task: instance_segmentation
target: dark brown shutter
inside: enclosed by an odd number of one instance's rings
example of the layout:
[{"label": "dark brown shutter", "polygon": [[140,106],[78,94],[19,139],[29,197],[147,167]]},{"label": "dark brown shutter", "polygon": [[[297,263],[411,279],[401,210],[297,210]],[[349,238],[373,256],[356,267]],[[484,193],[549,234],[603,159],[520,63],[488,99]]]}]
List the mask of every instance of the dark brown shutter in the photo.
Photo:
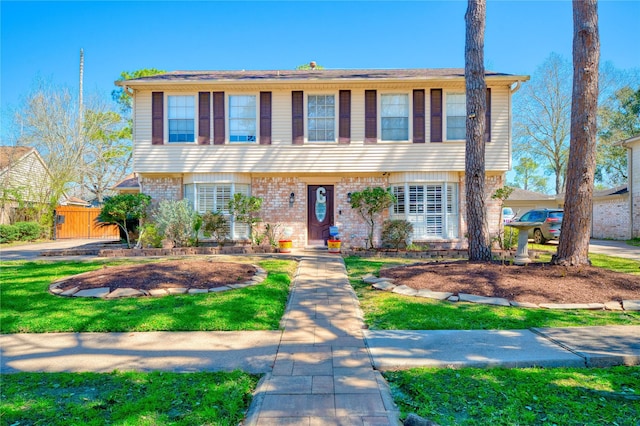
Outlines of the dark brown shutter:
[{"label": "dark brown shutter", "polygon": [[164,121],[163,107],[164,99],[164,92],[152,92],[152,145],[162,145],[164,142],[164,131],[163,127]]},{"label": "dark brown shutter", "polygon": [[260,92],[260,133],[259,144],[264,145],[270,145],[272,140],[272,92]]},{"label": "dark brown shutter", "polygon": [[486,98],[486,113],[485,136],[485,141],[490,143],[491,139],[491,89],[487,87]]},{"label": "dark brown shutter", "polygon": [[365,90],[365,137],[364,144],[370,144],[377,143],[377,94],[376,90]]},{"label": "dark brown shutter", "polygon": [[339,90],[339,144],[349,144],[351,139],[351,92],[350,90]]},{"label": "dark brown shutter", "polygon": [[198,144],[205,145],[210,144],[210,115],[211,111],[210,104],[210,92],[199,92],[198,109]]},{"label": "dark brown shutter", "polygon": [[304,97],[302,91],[292,91],[292,144],[297,145],[302,145],[304,142]]},{"label": "dark brown shutter", "polygon": [[425,143],[425,89],[418,89],[413,91],[413,143]]},{"label": "dark brown shutter", "polygon": [[431,112],[430,135],[430,142],[442,142],[442,122],[443,124],[442,115],[443,111],[442,98],[442,89],[431,89],[431,99],[430,106]]},{"label": "dark brown shutter", "polygon": [[224,92],[212,92],[213,100],[213,113],[214,135],[214,144],[217,145],[225,144],[225,113],[224,108],[225,100],[225,96]]}]

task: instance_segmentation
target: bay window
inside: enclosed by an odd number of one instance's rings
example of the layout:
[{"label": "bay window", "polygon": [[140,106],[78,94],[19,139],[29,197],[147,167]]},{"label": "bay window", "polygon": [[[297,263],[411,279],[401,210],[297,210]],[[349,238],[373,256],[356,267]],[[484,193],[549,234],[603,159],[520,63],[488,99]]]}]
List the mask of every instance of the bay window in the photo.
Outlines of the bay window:
[{"label": "bay window", "polygon": [[184,197],[189,200],[195,211],[201,214],[209,212],[219,212],[223,214],[227,220],[229,229],[227,237],[234,240],[248,238],[248,225],[243,223],[236,223],[230,214],[229,209],[229,202],[233,197],[234,194],[239,193],[248,196],[250,195],[250,185],[227,183],[223,184],[205,183],[184,184]]},{"label": "bay window", "polygon": [[441,239],[439,238],[449,239],[458,237],[458,228],[457,183],[440,183],[430,184],[406,183],[402,185],[398,185],[391,187],[396,198],[396,202],[391,209],[391,218],[406,220],[412,223],[413,227],[412,240]]}]

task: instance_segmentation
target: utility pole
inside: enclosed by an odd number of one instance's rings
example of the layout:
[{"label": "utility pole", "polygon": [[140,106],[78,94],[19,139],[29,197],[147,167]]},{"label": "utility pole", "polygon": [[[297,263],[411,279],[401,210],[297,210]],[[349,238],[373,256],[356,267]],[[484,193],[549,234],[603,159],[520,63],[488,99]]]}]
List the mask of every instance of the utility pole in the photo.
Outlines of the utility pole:
[{"label": "utility pole", "polygon": [[79,103],[78,107],[79,115],[79,120],[81,124],[83,121],[83,84],[84,62],[84,53],[82,47],[80,50],[80,57],[79,80]]}]

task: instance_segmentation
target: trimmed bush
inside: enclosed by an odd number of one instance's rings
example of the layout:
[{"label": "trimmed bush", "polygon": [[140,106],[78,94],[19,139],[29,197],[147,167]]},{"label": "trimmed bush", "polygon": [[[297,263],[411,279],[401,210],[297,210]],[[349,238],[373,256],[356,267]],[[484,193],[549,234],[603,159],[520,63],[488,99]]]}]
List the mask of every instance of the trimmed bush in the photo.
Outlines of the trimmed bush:
[{"label": "trimmed bush", "polygon": [[20,235],[19,231],[16,226],[12,225],[0,225],[0,243],[6,243],[18,240]]},{"label": "trimmed bush", "polygon": [[32,241],[38,239],[42,236],[42,229],[41,225],[35,222],[18,222],[14,224],[19,234],[18,238],[22,241]]},{"label": "trimmed bush", "polygon": [[409,245],[409,240],[413,231],[413,227],[411,223],[405,220],[385,220],[383,224],[382,235],[381,235],[383,247],[392,247],[398,250],[401,248],[405,248]]}]

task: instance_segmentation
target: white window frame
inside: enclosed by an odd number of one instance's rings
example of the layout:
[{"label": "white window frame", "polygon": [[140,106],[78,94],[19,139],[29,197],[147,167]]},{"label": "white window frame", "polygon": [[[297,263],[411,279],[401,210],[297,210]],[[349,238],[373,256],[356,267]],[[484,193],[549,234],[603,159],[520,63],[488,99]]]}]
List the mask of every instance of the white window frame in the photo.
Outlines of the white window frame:
[{"label": "white window frame", "polygon": [[[198,125],[198,110],[197,112],[198,104],[197,94],[193,93],[168,92],[164,94],[164,105],[165,105],[163,117],[164,129],[164,139],[167,144],[196,144],[199,132]],[[194,103],[193,110],[194,136],[193,141],[170,141],[169,119],[170,121],[169,112],[169,97],[178,97],[176,96],[192,97]]]},{"label": "white window frame", "polygon": [[444,99],[443,103],[444,107],[443,115],[442,119],[443,123],[443,140],[453,142],[464,142],[466,139],[466,134],[464,137],[456,139],[450,139],[448,135],[448,116],[449,104],[448,95],[463,95],[465,99],[465,113],[461,116],[466,118],[466,94],[463,88],[463,91],[457,90],[451,90],[445,91],[443,95]]},{"label": "white window frame", "polygon": [[[241,145],[248,144],[258,144],[260,135],[260,119],[259,115],[260,107],[260,98],[259,93],[227,93],[226,95],[225,103],[226,107],[225,112],[226,136],[226,143],[233,145],[237,144]],[[231,99],[233,97],[241,97],[243,96],[251,96],[255,98],[255,113],[254,117],[255,121],[255,141],[231,141]]]},{"label": "white window frame", "polygon": [[[309,92],[311,93],[304,92],[304,133],[305,143],[317,144],[324,144],[337,143],[338,141],[339,110],[339,92]],[[310,96],[333,96],[334,100],[334,140],[317,140],[311,141],[309,138],[309,116],[308,105]]]},{"label": "white window frame", "polygon": [[[459,188],[457,183],[451,182],[406,182],[392,185],[392,190],[399,200],[405,202],[401,206],[396,203],[390,207],[390,216],[394,219],[407,220],[415,226],[412,236],[412,241],[418,241],[448,239],[459,239],[459,219],[460,215],[458,197],[459,199]],[[429,187],[440,189],[440,202],[437,211],[430,211],[427,201]],[[415,212],[411,212],[411,187],[423,187],[422,200]],[[430,233],[426,231],[440,219],[440,234]],[[425,229],[424,233],[419,231]]]},{"label": "white window frame", "polygon": [[[413,139],[413,100],[412,91],[378,91],[377,98],[377,127],[378,141],[398,144],[399,143],[411,143]],[[382,101],[383,95],[402,95],[407,97],[408,103],[408,127],[407,132],[408,138],[405,140],[387,140],[382,138]]]},{"label": "white window frame", "polygon": [[[227,237],[233,240],[237,240],[249,238],[248,231],[248,224],[236,223],[229,211],[228,205],[220,206],[217,205],[219,188],[230,188],[229,196],[229,200],[233,198],[234,194],[239,193],[247,196],[251,195],[251,184],[244,184],[225,182],[195,182],[184,185],[184,198],[190,202],[195,211],[201,214],[211,211],[212,212],[218,211],[222,212],[228,223],[229,227],[229,233]],[[210,210],[206,210],[200,207],[200,191],[204,188],[213,188],[214,192],[213,197],[214,209]]]}]

